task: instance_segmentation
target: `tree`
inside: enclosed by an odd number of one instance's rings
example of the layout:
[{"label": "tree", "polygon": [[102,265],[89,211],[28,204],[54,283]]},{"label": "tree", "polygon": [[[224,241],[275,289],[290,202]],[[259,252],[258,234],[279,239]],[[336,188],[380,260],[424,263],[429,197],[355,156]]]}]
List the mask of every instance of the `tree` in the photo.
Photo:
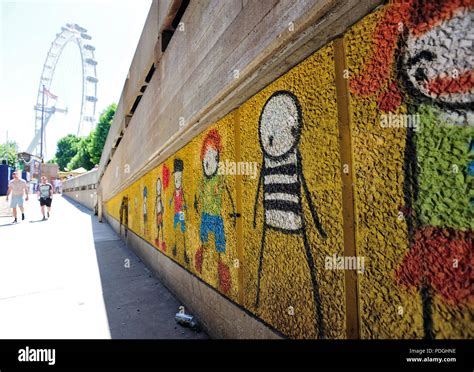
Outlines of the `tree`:
[{"label": "tree", "polygon": [[6,160],[8,165],[13,166],[11,167],[16,167],[17,163],[17,159],[18,147],[17,143],[12,141],[10,141],[4,144],[0,144],[0,160]]},{"label": "tree", "polygon": [[81,142],[81,138],[73,134],[69,134],[58,141],[57,146],[57,150],[55,156],[58,165],[61,171],[65,171],[68,164],[71,160],[76,154],[78,150],[79,143]]},{"label": "tree", "polygon": [[91,160],[91,156],[89,151],[92,139],[92,132],[89,136],[81,138],[77,146],[77,151],[70,161],[67,165],[67,168],[70,170],[76,169],[82,167],[88,170],[92,169],[94,167],[94,163]]},{"label": "tree", "polygon": [[70,170],[82,167],[88,170],[92,169],[94,165],[99,163],[107,136],[117,108],[117,104],[111,104],[101,115],[95,129],[86,137],[79,137],[71,134],[60,139],[57,144],[57,150],[55,160],[59,166],[60,170],[66,170],[66,168]]},{"label": "tree", "polygon": [[106,110],[102,113],[100,117],[96,128],[91,134],[91,141],[89,150],[90,154],[90,158],[93,164],[99,164],[102,153],[110,127],[114,117],[116,110],[117,106],[114,102],[113,104],[109,105]]}]

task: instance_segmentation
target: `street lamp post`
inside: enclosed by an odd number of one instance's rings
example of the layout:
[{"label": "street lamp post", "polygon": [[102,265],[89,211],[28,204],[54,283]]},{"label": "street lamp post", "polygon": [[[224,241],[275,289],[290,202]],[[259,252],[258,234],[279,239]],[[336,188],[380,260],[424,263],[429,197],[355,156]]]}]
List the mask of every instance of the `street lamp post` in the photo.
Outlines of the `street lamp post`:
[{"label": "street lamp post", "polygon": [[44,128],[44,98],[45,86],[43,83],[42,88],[42,102],[41,113],[41,117],[40,144],[40,160],[38,176],[38,186],[41,179],[42,174],[43,154],[43,148]]}]

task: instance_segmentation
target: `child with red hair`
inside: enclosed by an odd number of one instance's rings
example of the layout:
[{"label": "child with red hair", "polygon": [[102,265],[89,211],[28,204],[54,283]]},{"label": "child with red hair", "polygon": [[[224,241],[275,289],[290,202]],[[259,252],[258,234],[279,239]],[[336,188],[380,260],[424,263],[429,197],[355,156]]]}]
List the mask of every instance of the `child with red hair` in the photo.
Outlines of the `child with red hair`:
[{"label": "child with red hair", "polygon": [[201,214],[200,239],[202,244],[196,253],[195,258],[195,266],[197,271],[201,274],[204,254],[205,244],[208,243],[208,236],[210,232],[214,235],[215,247],[219,255],[217,271],[219,280],[219,287],[225,293],[229,292],[231,285],[231,277],[228,265],[223,262],[221,255],[226,254],[226,244],[223,217],[222,218],[223,196],[224,188],[227,192],[232,205],[233,213],[229,215],[234,218],[234,227],[235,225],[235,219],[240,216],[235,213],[233,200],[230,192],[223,178],[224,176],[218,173],[220,155],[222,148],[221,137],[217,130],[213,129],[207,133],[202,145],[200,156],[202,164],[203,176],[198,189],[199,193],[195,198],[194,206],[197,213],[201,203]]}]

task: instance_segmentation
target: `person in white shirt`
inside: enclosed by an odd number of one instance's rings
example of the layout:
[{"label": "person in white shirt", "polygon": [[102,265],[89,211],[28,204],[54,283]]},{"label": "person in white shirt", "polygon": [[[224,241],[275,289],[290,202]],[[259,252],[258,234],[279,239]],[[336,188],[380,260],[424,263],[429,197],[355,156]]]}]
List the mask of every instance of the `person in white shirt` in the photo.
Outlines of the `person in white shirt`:
[{"label": "person in white shirt", "polygon": [[54,193],[60,193],[60,182],[59,178],[56,178],[54,181]]},{"label": "person in white shirt", "polygon": [[18,170],[13,173],[13,179],[9,183],[6,200],[8,201],[10,193],[12,194],[10,207],[11,206],[13,213],[14,219],[13,223],[17,223],[17,207],[19,207],[22,214],[22,220],[25,220],[24,207],[23,205],[24,201],[23,197],[26,193],[26,201],[28,201],[28,187],[26,181],[21,178],[21,171]]}]

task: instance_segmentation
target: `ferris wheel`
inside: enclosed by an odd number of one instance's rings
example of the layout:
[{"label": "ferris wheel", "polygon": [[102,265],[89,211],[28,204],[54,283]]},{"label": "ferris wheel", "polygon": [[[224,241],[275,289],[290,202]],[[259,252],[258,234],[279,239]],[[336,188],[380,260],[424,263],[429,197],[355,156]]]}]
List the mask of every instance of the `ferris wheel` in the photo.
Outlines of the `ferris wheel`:
[{"label": "ferris wheel", "polygon": [[28,153],[40,156],[44,155],[42,150],[44,146],[46,137],[45,135],[48,122],[55,113],[67,113],[67,108],[56,108],[57,97],[50,90],[53,80],[57,64],[65,47],[70,43],[75,43],[79,47],[82,69],[82,97],[76,135],[88,134],[94,125],[97,99],[97,85],[98,81],[96,68],[97,62],[94,57],[95,47],[90,44],[91,36],[87,34],[87,30],[77,24],[68,23],[65,27],[61,27],[61,32],[57,33],[55,39],[51,44],[50,48],[47,54],[40,79],[35,108],[35,122],[34,137],[27,150]]}]

